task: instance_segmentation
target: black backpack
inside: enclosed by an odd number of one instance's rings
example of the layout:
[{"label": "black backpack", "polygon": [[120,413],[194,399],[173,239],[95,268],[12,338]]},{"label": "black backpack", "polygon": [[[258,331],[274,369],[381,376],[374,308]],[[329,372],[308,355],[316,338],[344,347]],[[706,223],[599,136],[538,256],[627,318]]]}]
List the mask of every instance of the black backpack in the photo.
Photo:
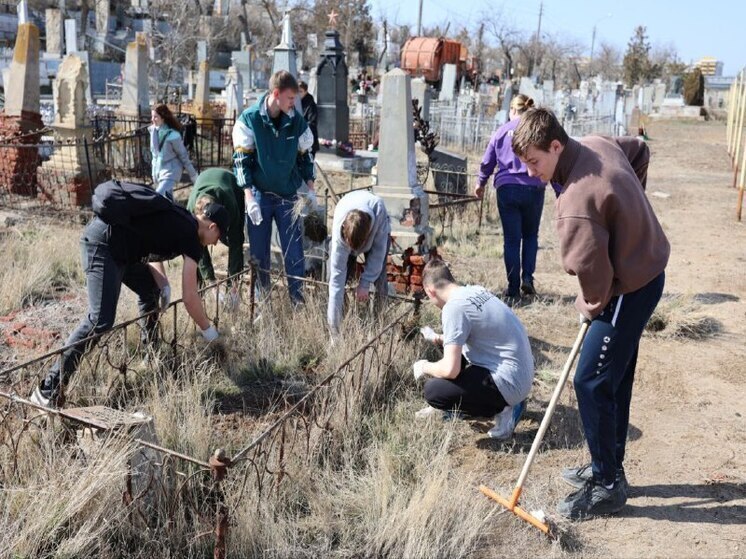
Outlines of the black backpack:
[{"label": "black backpack", "polygon": [[100,184],[95,189],[92,198],[92,210],[102,220],[110,225],[130,225],[132,220],[145,215],[170,210],[174,204],[147,185],[111,180]]}]

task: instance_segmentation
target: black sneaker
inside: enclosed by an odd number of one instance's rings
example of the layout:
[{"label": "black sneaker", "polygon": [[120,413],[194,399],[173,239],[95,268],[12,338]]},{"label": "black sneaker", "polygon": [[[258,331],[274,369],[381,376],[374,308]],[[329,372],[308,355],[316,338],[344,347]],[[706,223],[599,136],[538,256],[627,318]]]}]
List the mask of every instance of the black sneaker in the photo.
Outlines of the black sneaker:
[{"label": "black sneaker", "polygon": [[591,479],[580,489],[572,493],[558,504],[557,511],[561,516],[573,520],[584,520],[599,516],[611,515],[620,511],[626,503],[627,497],[622,484],[617,481],[610,490]]},{"label": "black sneaker", "polygon": [[[578,467],[563,469],[561,473],[562,480],[571,486],[579,489],[583,487],[587,482],[591,480],[593,476],[591,463]],[[616,481],[621,483],[625,493],[628,493],[629,487],[625,474],[624,469],[620,468],[617,472]]]},{"label": "black sneaker", "polygon": [[536,291],[533,282],[526,282],[521,285],[521,291],[522,291],[524,295],[531,297],[536,295]]}]

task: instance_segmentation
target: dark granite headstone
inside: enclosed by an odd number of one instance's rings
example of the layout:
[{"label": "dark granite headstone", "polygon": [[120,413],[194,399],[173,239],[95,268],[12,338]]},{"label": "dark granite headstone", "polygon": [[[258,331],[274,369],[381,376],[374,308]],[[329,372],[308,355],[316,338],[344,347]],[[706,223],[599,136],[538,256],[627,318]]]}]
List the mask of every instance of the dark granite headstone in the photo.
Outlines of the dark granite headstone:
[{"label": "dark granite headstone", "polygon": [[317,67],[317,96],[316,100],[318,109],[318,130],[319,138],[326,140],[336,140],[338,144],[349,140],[348,72],[343,47],[339,41],[339,33],[335,30],[330,30],[325,33],[324,51]]}]

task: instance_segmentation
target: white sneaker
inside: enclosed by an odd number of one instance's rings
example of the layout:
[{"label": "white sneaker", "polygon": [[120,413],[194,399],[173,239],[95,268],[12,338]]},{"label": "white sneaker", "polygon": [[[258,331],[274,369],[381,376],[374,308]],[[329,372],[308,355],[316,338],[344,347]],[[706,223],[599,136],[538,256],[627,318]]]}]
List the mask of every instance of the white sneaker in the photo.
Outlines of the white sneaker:
[{"label": "white sneaker", "polygon": [[513,406],[506,406],[501,412],[495,415],[495,426],[488,431],[488,436],[493,439],[502,440],[506,440],[512,437],[515,428],[516,422],[514,418],[514,411]]},{"label": "white sneaker", "polygon": [[416,418],[421,419],[427,418],[438,414],[442,414],[444,412],[429,405],[414,413]]}]

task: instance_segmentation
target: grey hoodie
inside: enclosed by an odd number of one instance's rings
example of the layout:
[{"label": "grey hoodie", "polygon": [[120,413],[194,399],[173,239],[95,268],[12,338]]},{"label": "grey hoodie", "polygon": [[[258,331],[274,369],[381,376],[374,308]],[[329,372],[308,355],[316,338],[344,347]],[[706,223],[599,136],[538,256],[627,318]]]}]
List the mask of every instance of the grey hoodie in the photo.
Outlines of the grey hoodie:
[{"label": "grey hoodie", "polygon": [[[360,287],[367,288],[378,279],[385,267],[390,227],[389,217],[383,202],[380,198],[367,191],[362,190],[349,193],[340,200],[335,209],[333,221],[331,247],[329,262],[330,277],[329,286],[329,299],[327,315],[328,323],[333,332],[337,331],[341,319],[345,284],[347,275],[348,258],[352,255],[366,254],[365,267],[360,279]],[[354,251],[342,240],[341,227],[347,214],[353,210],[363,211],[372,217],[371,231],[364,244],[358,251]]]},{"label": "grey hoodie", "polygon": [[171,129],[160,147],[158,139],[158,129],[151,125],[149,129],[151,136],[150,146],[152,157],[152,176],[154,183],[158,184],[162,181],[169,180],[176,182],[180,180],[184,169],[188,174],[194,184],[198,175],[189,159],[188,153],[179,132]]}]

